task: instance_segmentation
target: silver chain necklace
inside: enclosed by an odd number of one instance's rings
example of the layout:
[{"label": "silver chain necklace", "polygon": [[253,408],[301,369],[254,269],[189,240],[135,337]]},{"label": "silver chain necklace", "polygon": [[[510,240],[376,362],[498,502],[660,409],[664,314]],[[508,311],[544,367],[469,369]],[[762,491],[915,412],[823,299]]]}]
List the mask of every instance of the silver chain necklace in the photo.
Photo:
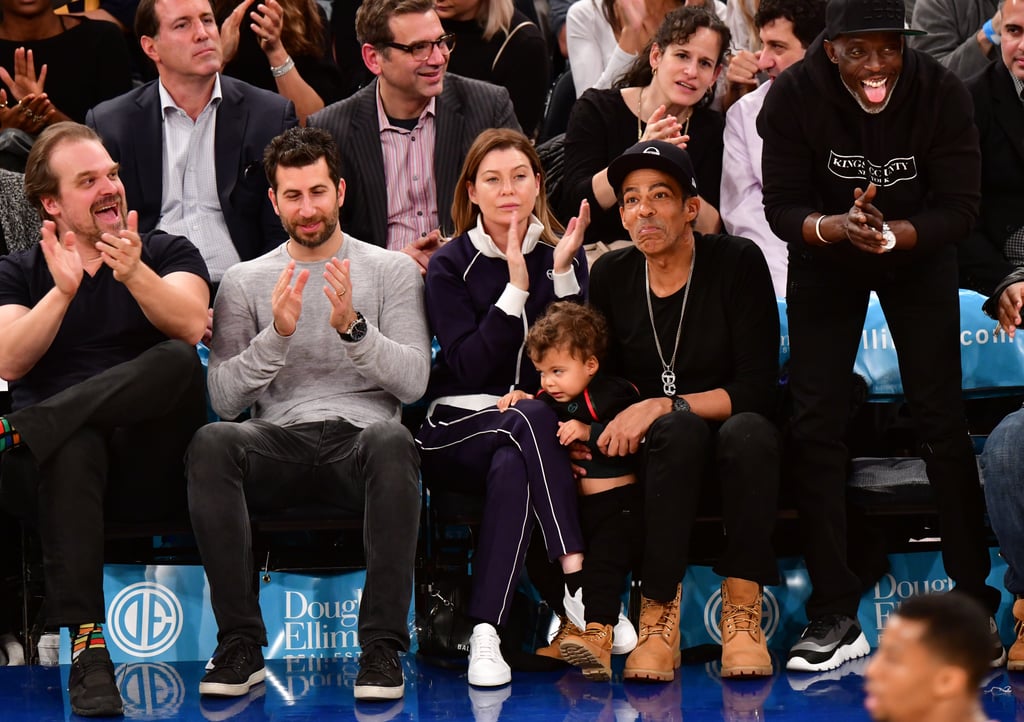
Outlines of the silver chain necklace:
[{"label": "silver chain necklace", "polygon": [[645,281],[647,306],[656,348],[663,370],[661,377],[665,396],[676,396],[676,376],[674,370],[689,293],[692,286],[692,279],[696,254],[696,244],[694,244],[688,278],[685,287],[677,330],[671,360],[666,363],[655,324],[654,316],[651,298],[651,291],[649,279],[649,262],[645,262]]}]

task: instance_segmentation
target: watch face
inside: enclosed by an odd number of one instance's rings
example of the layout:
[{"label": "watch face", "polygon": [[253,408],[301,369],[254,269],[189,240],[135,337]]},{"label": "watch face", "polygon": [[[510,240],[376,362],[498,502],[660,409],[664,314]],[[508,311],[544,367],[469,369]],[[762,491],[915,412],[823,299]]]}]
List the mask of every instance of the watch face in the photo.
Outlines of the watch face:
[{"label": "watch face", "polygon": [[359,341],[364,337],[367,331],[366,321],[360,318],[353,327],[349,335],[353,341]]},{"label": "watch face", "polygon": [[367,334],[367,324],[365,319],[360,312],[357,316],[356,320],[348,330],[348,331],[340,334],[342,338],[348,341],[359,341]]},{"label": "watch face", "polygon": [[896,237],[894,233],[890,228],[887,223],[883,223],[881,235],[885,243],[883,248],[887,250],[892,250],[896,245]]}]

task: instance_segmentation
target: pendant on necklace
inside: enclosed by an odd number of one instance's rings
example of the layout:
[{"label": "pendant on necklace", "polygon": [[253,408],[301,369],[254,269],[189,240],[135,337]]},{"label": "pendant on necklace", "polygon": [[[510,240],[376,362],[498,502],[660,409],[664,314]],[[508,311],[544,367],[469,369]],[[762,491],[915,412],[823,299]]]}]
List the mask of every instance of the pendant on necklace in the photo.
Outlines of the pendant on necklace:
[{"label": "pendant on necklace", "polygon": [[670,369],[666,369],[661,376],[665,396],[674,396],[676,393],[676,377],[674,372]]}]

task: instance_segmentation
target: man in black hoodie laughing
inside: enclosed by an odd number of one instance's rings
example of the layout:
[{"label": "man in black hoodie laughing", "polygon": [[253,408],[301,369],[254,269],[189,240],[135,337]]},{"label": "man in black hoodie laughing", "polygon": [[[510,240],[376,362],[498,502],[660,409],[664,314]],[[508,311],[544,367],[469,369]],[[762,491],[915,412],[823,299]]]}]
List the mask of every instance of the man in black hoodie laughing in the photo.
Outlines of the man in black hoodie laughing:
[{"label": "man in black hoodie laughing", "polygon": [[[998,607],[999,592],[984,583],[991,567],[983,529],[983,498],[962,408],[956,242],[971,231],[980,198],[980,155],[969,95],[960,81],[934,60],[905,46],[905,18],[902,0],[830,0],[826,10],[826,31],[810,46],[804,59],[774,81],[757,122],[763,139],[764,204],[770,227],[789,246],[788,315],[791,348],[790,383],[793,405],[789,459],[804,533],[807,567],[814,590],[807,603],[808,625],[790,653],[787,668],[799,671],[825,671],[870,651],[856,618],[861,586],[847,562],[845,507],[847,450],[843,443],[853,367],[870,292],[877,292],[898,351],[904,392],[914,418],[939,512],[944,567],[959,589],[978,599],[991,614]],[[1001,663],[1003,648],[993,643],[993,660]]]}]

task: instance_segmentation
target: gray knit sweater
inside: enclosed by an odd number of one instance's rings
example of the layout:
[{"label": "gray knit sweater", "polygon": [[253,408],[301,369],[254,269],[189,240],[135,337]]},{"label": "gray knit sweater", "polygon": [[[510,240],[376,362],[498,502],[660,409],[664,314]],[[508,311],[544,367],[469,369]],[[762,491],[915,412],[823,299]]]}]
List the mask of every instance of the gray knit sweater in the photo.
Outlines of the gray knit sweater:
[{"label": "gray knit sweater", "polygon": [[9,170],[0,169],[0,255],[32,247],[39,241],[41,234],[41,221],[38,214],[25,197],[23,175]]},{"label": "gray knit sweater", "polygon": [[272,327],[271,292],[289,259],[285,243],[257,259],[232,266],[224,276],[215,302],[208,384],[213,407],[223,418],[234,418],[251,406],[252,416],[279,425],[342,418],[362,428],[376,421],[400,419],[401,402],[415,402],[425,392],[430,366],[429,336],[423,297],[423,284],[416,264],[406,255],[366,244],[346,234],[338,259],[350,259],[353,307],[367,318],[368,334],[358,342],[344,342],[328,323],[331,306],[323,291],[324,262],[296,263],[296,275],[305,267],[311,274],[303,295],[303,309],[294,335],[282,338]]}]

